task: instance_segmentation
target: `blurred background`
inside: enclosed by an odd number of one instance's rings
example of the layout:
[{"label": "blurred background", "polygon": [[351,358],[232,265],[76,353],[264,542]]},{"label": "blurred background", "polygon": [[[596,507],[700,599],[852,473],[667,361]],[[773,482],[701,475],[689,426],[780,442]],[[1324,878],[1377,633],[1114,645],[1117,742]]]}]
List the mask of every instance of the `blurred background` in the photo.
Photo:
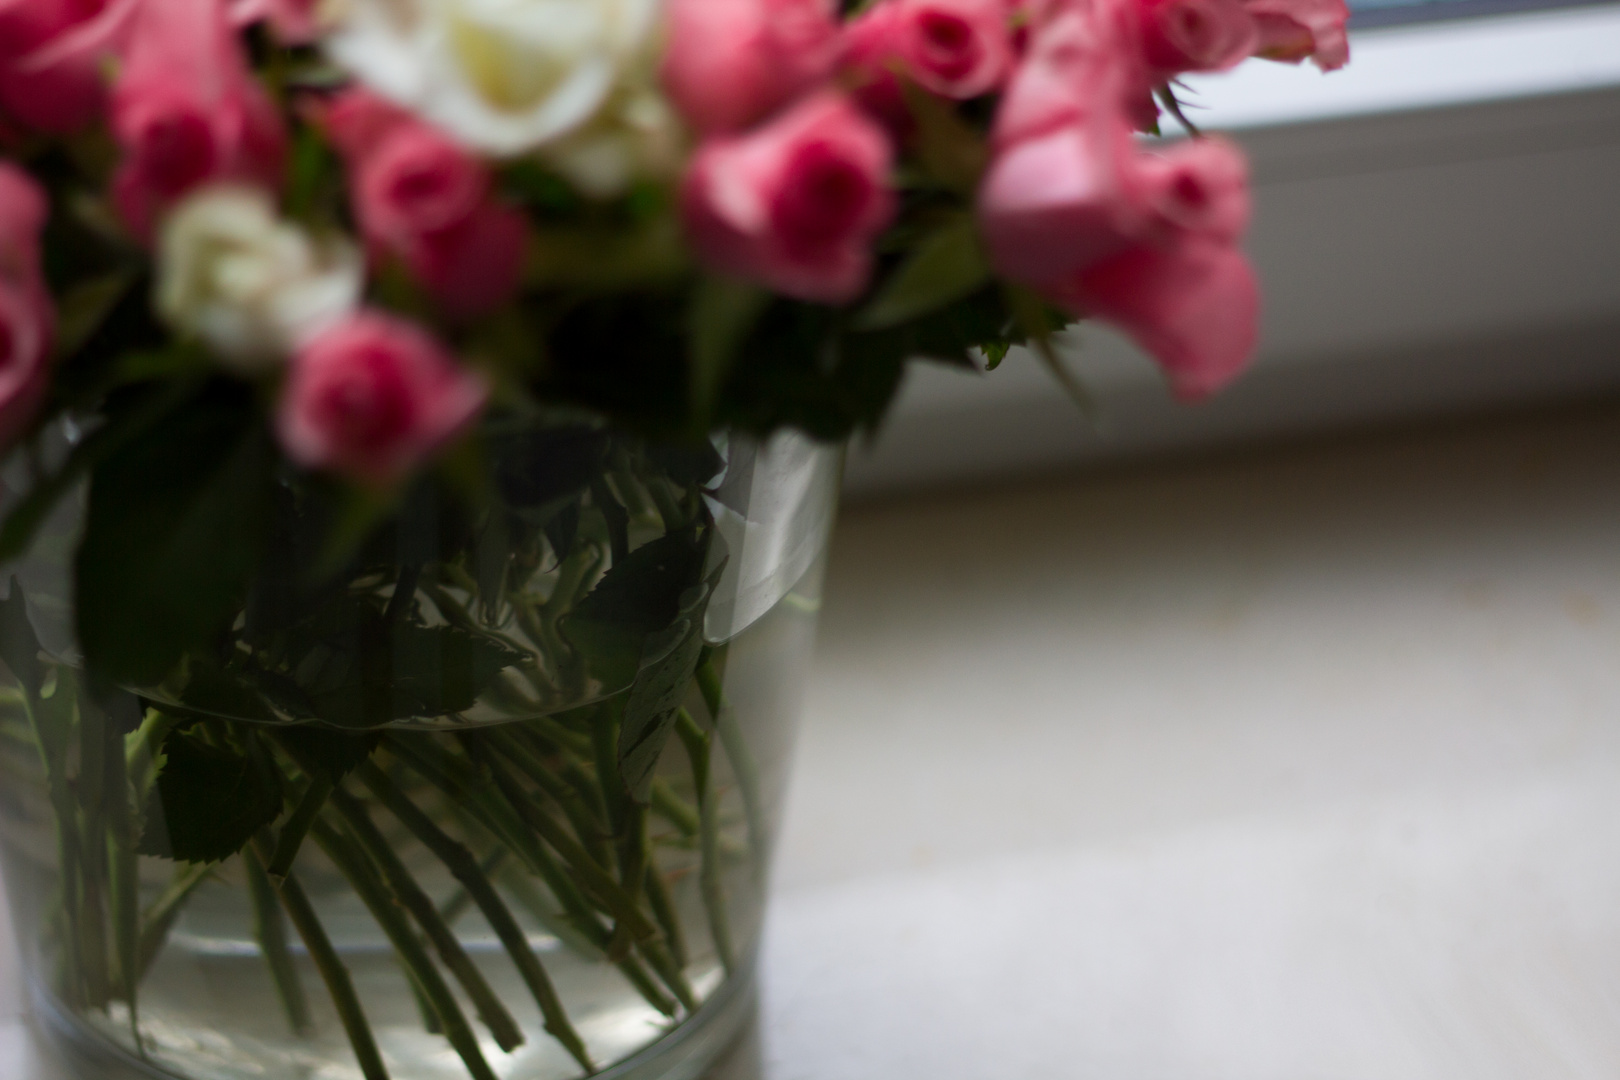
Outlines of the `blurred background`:
[{"label": "blurred background", "polygon": [[[1258,214],[1250,244],[1267,292],[1263,350],[1254,372],[1217,401],[1193,409],[1172,403],[1149,362],[1107,331],[1086,327],[1063,345],[1097,402],[1088,421],[1028,356],[1015,353],[993,374],[917,369],[882,436],[850,451],[846,508],[834,544],[821,641],[778,863],[758,1025],[712,1080],[990,1080],[1004,1077],[1163,1080],[1611,1080],[1620,1074],[1620,5],[1514,0],[1361,0],[1349,69],[1332,75],[1257,62],[1190,87],[1207,125],[1241,140],[1253,163]],[[44,1080],[12,996],[1,1000],[0,1077]]]},{"label": "blurred background", "polygon": [[780,856],[759,1030],[720,1075],[727,1080],[985,1080],[1004,1076],[1214,1080],[1511,1080],[1620,1077],[1620,6],[1477,0],[1367,0],[1356,14],[1352,66],[1334,75],[1258,62],[1191,87],[1208,126],[1241,140],[1253,160],[1258,212],[1250,243],[1268,298],[1261,358],[1251,375],[1208,406],[1177,406],[1146,359],[1105,330],[1084,328],[1064,346],[1097,401],[1089,423],[1031,358],[1014,354],[992,374],[916,370],[886,431],[850,454],[846,507],[834,547],[820,649]]}]

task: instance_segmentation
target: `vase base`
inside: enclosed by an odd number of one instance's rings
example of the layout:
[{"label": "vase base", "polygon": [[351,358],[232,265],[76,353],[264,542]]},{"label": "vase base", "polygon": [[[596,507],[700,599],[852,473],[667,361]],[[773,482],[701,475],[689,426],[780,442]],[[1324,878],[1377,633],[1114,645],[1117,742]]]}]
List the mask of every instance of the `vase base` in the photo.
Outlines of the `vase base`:
[{"label": "vase base", "polygon": [[[741,1036],[754,1013],[757,995],[756,962],[751,958],[721,984],[693,1015],[666,1035],[626,1059],[592,1075],[592,1080],[698,1080]],[[89,1023],[63,1006],[53,993],[37,979],[30,976],[27,987],[35,1025],[52,1055],[74,1080],[204,1080],[146,1061],[111,1043]]]}]

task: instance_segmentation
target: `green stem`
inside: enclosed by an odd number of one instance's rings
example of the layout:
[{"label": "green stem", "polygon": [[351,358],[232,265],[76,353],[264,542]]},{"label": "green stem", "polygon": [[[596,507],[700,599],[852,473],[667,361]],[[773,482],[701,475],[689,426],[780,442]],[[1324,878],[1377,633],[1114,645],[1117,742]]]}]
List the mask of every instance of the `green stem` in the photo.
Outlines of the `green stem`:
[{"label": "green stem", "polygon": [[525,829],[515,813],[490,795],[486,784],[478,783],[475,775],[453,756],[445,752],[430,738],[415,739],[395,736],[388,744],[395,755],[433,785],[506,846],[534,873],[546,883],[578,930],[591,941],[604,932],[585,897],[541,844]]},{"label": "green stem", "polygon": [[652,911],[663,932],[671,954],[677,966],[683,970],[689,963],[689,955],[678,917],[666,883],[654,862],[649,858],[646,870],[646,890]]},{"label": "green stem", "polygon": [[700,824],[699,813],[680,798],[666,780],[654,777],[651,787],[651,808],[677,829],[683,836],[695,837],[699,834]]},{"label": "green stem", "polygon": [[83,975],[80,893],[80,838],[76,800],[66,775],[67,744],[73,727],[73,682],[60,668],[55,692],[49,700],[38,695],[33,687],[26,688],[25,707],[44,772],[54,819],[59,873],[63,981],[60,989],[69,1007],[82,1007],[86,997]]},{"label": "green stem", "polygon": [[508,802],[527,826],[561,856],[588,892],[598,898],[634,939],[656,938],[658,930],[637,907],[634,900],[604,868],[593,860],[585,850],[542,808],[537,805],[512,774],[499,754],[475,740],[465,740],[464,745],[479,756]]},{"label": "green stem", "polygon": [[698,726],[684,707],[677,713],[677,731],[688,752],[699,804],[700,822],[700,890],[707,914],[715,949],[728,976],[733,973],[735,958],[725,904],[718,847],[718,809],[711,785],[711,737]]},{"label": "green stem", "polygon": [[[389,1076],[347,969],[331,943],[297,877],[290,874],[275,886],[288,916],[327,987],[365,1080],[389,1080]],[[263,866],[274,853],[274,845],[262,834],[253,841],[251,854]]]},{"label": "green stem", "polygon": [[518,923],[495,890],[485,870],[466,847],[446,833],[376,766],[367,762],[356,772],[359,778],[396,818],[448,868],[489,922],[539,1006],[546,1028],[588,1072],[595,1071],[582,1039],[571,1024],[551,982]]},{"label": "green stem", "polygon": [[212,867],[201,863],[177,864],[170,882],[164,893],[142,913],[136,967],[138,980],[144,979],[165,944],[168,934],[184,903],[209,875]]},{"label": "green stem", "polygon": [[752,868],[756,880],[761,879],[769,865],[768,834],[765,828],[758,767],[748,747],[736,715],[724,696],[722,682],[710,657],[699,667],[697,675],[700,689],[741,792],[747,825],[749,849],[753,854]]},{"label": "green stem", "polygon": [[477,1013],[503,1050],[510,1053],[524,1042],[522,1031],[439,914],[437,906],[419,885],[360,803],[338,787],[331,794],[332,805],[346,822],[352,835],[381,871],[384,879],[401,905],[413,917],[447,969],[466,992]]},{"label": "green stem", "polygon": [[137,1053],[145,1054],[138,1021],[139,911],[138,859],[136,854],[135,815],[128,775],[124,738],[108,726],[105,733],[109,743],[105,755],[106,779],[106,811],[108,826],[108,856],[111,870],[112,926],[118,991],[128,1006],[131,1032]]},{"label": "green stem", "polygon": [[446,1038],[462,1060],[474,1080],[496,1080],[478,1044],[477,1039],[450,990],[401,912],[398,899],[376,875],[363,850],[321,816],[311,826],[310,835],[342,873],[391,942],[409,977],[415,981],[438,1015]]},{"label": "green stem", "polygon": [[280,833],[275,851],[266,869],[273,881],[287,876],[312,825],[333,793],[332,779],[323,774],[314,774],[292,814]]},{"label": "green stem", "polygon": [[[458,884],[454,892],[449,899],[440,905],[440,914],[447,925],[453,926],[474,904],[472,895],[464,885]],[[493,876],[507,856],[507,850],[503,847],[495,847],[479,865],[479,871],[487,878]]]},{"label": "green stem", "polygon": [[275,988],[290,1028],[296,1035],[307,1036],[314,1031],[303,987],[288,946],[283,912],[277,898],[275,886],[265,868],[251,852],[245,852],[243,861],[253,913],[254,936],[268,967]]},{"label": "green stem", "polygon": [[[486,784],[479,783],[474,775],[465,772],[463,764],[427,738],[406,739],[396,736],[389,744],[398,757],[445,794],[470,817],[513,851],[528,869],[542,879],[561,905],[572,929],[596,955],[609,956],[633,986],[656,1009],[667,1016],[675,1016],[677,1004],[662,992],[634,957],[626,955],[613,956],[611,934],[592,914],[580,890],[507,806],[488,797]],[[542,923],[550,926],[541,905],[525,903]],[[522,879],[515,874],[502,876],[509,888]],[[554,929],[565,942],[570,937]]]},{"label": "green stem", "polygon": [[[109,882],[109,849],[106,813],[108,770],[111,751],[107,718],[91,694],[81,673],[72,673],[78,711],[79,771],[76,787],[80,818],[80,904],[81,960],[88,1005],[104,1008],[112,996],[113,983],[110,977],[106,900]],[[59,680],[70,678],[68,671],[59,671]]]},{"label": "green stem", "polygon": [[504,729],[488,729],[478,735],[487,740],[542,791],[559,805],[571,823],[577,838],[598,865],[609,866],[609,859],[605,838],[606,825],[583,800],[575,789],[562,779],[523,741]]}]

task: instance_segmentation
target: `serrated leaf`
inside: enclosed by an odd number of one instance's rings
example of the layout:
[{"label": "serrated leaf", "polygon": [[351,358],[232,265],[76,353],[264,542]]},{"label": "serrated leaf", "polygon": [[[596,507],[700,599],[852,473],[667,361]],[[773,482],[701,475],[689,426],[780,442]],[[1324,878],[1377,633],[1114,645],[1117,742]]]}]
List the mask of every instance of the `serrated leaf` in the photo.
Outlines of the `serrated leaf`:
[{"label": "serrated leaf", "polygon": [[701,584],[712,530],[693,527],[668,534],[641,546],[616,563],[561,622],[562,631],[587,660],[592,674],[611,692],[630,684],[638,674],[647,638],[671,625],[681,614],[681,599],[690,589]]},{"label": "serrated leaf", "polygon": [[688,603],[684,616],[646,640],[640,666],[629,693],[621,721],[618,755],[621,775],[632,797],[643,804],[648,800],[653,773],[673,728],[686,688],[696,671],[704,643],[699,629],[709,590],[703,585],[697,603]]},{"label": "serrated leaf", "polygon": [[321,776],[335,784],[368,759],[380,744],[380,736],[373,734],[353,734],[320,726],[306,725],[278,727],[273,735],[306,773]]},{"label": "serrated leaf", "polygon": [[328,656],[303,686],[318,719],[341,728],[371,729],[402,719],[441,717],[469,709],[497,672],[523,661],[523,655],[486,637],[451,626],[428,626],[389,619],[368,605],[354,604],[346,613],[347,625],[324,635],[319,646]]},{"label": "serrated leaf", "polygon": [[990,280],[991,271],[978,237],[976,224],[971,216],[964,215],[947,223],[923,239],[911,254],[884,283],[873,300],[854,319],[855,330],[877,330],[890,328],[941,308],[976,292]]},{"label": "serrated leaf", "polygon": [[93,472],[84,536],[76,561],[76,629],[89,667],[97,676],[117,684],[140,686],[159,683],[186,651],[205,644],[226,627],[242,601],[265,536],[273,452],[250,395],[239,393],[199,401],[131,438],[119,451],[98,463]]},{"label": "serrated leaf", "polygon": [[261,756],[210,744],[195,732],[173,730],[163,742],[163,766],[157,777],[153,802],[147,807],[146,824],[137,850],[142,854],[188,862],[213,863],[237,853],[257,831],[274,822],[282,810],[282,790],[279,776]]}]

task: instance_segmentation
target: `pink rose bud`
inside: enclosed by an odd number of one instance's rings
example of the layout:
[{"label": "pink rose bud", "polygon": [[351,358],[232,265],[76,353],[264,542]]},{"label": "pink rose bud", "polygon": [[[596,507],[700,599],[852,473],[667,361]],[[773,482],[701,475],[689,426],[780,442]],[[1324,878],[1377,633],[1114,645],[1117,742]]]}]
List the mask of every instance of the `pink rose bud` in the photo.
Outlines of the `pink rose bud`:
[{"label": "pink rose bud", "polygon": [[1254,273],[1245,255],[1233,245],[1205,240],[1194,240],[1166,249],[1139,247],[1086,270],[1056,296],[1079,314],[1092,315],[1118,326],[1157,359],[1178,395],[1191,399],[1205,398],[1234,379],[1243,370],[1254,351],[1258,336],[1259,292]]},{"label": "pink rose bud", "polygon": [[1171,243],[1175,233],[1187,233],[1218,241],[1235,242],[1247,229],[1251,212],[1247,162],[1240,150],[1229,141],[1214,136],[1180,142],[1162,154],[1142,154],[1136,159],[1137,183],[1160,236]]},{"label": "pink rose bud", "polygon": [[1260,40],[1255,23],[1240,0],[1123,0],[1139,28],[1143,57],[1158,83],[1185,72],[1226,70],[1252,55]]},{"label": "pink rose bud", "polygon": [[0,447],[9,446],[27,428],[44,397],[48,384],[50,349],[54,319],[51,304],[40,273],[40,235],[49,210],[42,190],[21,168],[0,161]]},{"label": "pink rose bud", "polygon": [[109,5],[106,0],[0,0],[0,111],[33,129],[59,135],[85,127],[99,116],[105,103],[105,82],[99,66],[105,41],[96,37],[77,42]]},{"label": "pink rose bud", "polygon": [[688,237],[700,259],[719,271],[757,280],[787,295],[815,302],[844,303],[863,292],[872,269],[871,242],[890,220],[895,204],[887,183],[892,151],[884,131],[839,93],[827,91],[802,102],[763,127],[744,135],[711,137],[698,150],[689,165],[682,192],[682,208]]},{"label": "pink rose bud", "polygon": [[1245,0],[1245,6],[1257,25],[1260,38],[1254,54],[1269,59],[1294,63],[1310,58],[1323,72],[1342,68],[1349,60],[1349,46],[1346,27],[1350,12],[1344,0]]},{"label": "pink rose bud", "polygon": [[489,175],[482,162],[426,124],[405,122],[394,125],[356,166],[354,182],[355,209],[367,238],[402,251],[420,236],[456,226],[467,220],[484,200],[489,190]]},{"label": "pink rose bud", "polygon": [[206,182],[229,179],[274,188],[279,182],[286,143],[278,113],[247,67],[220,0],[165,0],[142,5],[134,25],[127,60],[113,94],[112,126],[125,157],[113,181],[113,197],[127,225],[139,236],[149,237],[157,217],[183,194]]},{"label": "pink rose bud", "polygon": [[1067,10],[1034,32],[1025,56],[1005,90],[992,129],[992,144],[998,148],[1066,126],[1103,117],[1111,122],[1123,114],[1134,101],[1152,88],[1134,60],[1132,47],[1113,21],[1102,19],[1093,12]]},{"label": "pink rose bud", "polygon": [[1065,279],[1084,268],[1129,246],[1142,225],[1142,209],[1130,185],[1131,135],[1121,117],[1073,123],[998,151],[981,185],[978,201],[980,227],[994,267],[1007,278],[1039,286]]},{"label": "pink rose bud", "polygon": [[487,200],[454,226],[419,235],[402,253],[410,272],[433,293],[445,315],[453,319],[470,319],[489,312],[509,302],[520,287],[528,249],[529,221],[520,211]]},{"label": "pink rose bud", "polygon": [[964,101],[996,90],[1006,78],[1013,64],[1011,13],[1006,0],[883,0],[854,22],[850,28],[855,64],[869,82],[892,80],[896,68],[920,86],[943,97]]},{"label": "pink rose bud", "polygon": [[841,44],[832,4],[826,0],[671,0],[668,9],[668,40],[661,72],[663,85],[684,118],[701,133],[729,132],[744,129],[829,78],[837,63]]},{"label": "pink rose bud", "polygon": [[483,407],[488,391],[483,379],[458,365],[433,338],[412,323],[376,312],[359,312],[319,335],[294,356],[276,418],[279,439],[289,457],[305,467],[334,471],[366,484],[385,487],[405,477],[469,424]]},{"label": "pink rose bud", "polygon": [[507,303],[520,285],[529,232],[525,216],[494,201],[487,165],[433,127],[364,90],[350,90],[318,110],[317,118],[349,163],[355,214],[373,254],[401,258],[416,279],[428,287],[448,316],[462,319],[476,317]]}]

